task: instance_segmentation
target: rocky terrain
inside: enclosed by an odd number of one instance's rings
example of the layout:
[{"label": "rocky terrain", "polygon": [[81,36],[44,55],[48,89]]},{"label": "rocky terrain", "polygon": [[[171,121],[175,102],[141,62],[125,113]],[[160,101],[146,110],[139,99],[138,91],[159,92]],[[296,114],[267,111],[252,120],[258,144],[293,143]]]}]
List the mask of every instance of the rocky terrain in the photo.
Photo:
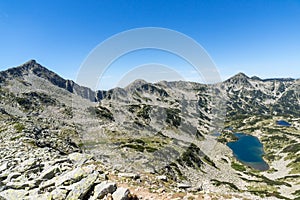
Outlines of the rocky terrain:
[{"label": "rocky terrain", "polygon": [[[241,73],[221,83],[210,85],[182,81],[170,82],[148,83],[142,80],[137,80],[125,88],[117,88],[107,91],[94,91],[78,85],[72,81],[64,79],[32,60],[20,66],[0,73],[0,124],[1,153],[0,158],[0,199],[142,199],[298,199],[300,195],[300,166],[299,162],[300,118],[300,80],[288,79],[274,79],[262,80],[257,77],[250,78]],[[226,144],[235,131],[257,136],[264,145],[265,154],[264,158],[271,168],[266,171],[257,171],[238,161]],[[281,119],[289,121],[293,126],[285,127],[276,125],[276,121]]]}]

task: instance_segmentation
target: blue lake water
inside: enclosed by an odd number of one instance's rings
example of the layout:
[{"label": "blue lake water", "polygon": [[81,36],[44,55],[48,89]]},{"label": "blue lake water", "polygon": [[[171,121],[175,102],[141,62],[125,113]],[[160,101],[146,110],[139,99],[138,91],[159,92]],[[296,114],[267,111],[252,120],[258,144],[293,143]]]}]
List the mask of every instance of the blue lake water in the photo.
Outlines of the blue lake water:
[{"label": "blue lake water", "polygon": [[263,160],[262,156],[264,155],[263,146],[257,137],[241,133],[234,133],[236,134],[234,135],[238,137],[238,140],[234,142],[229,142],[228,141],[227,146],[231,148],[233,152],[235,157],[240,161],[246,165],[258,170],[263,171],[268,170],[269,168],[268,164]]},{"label": "blue lake water", "polygon": [[280,121],[276,121],[276,124],[282,126],[291,126],[291,124],[283,120],[278,120]]}]

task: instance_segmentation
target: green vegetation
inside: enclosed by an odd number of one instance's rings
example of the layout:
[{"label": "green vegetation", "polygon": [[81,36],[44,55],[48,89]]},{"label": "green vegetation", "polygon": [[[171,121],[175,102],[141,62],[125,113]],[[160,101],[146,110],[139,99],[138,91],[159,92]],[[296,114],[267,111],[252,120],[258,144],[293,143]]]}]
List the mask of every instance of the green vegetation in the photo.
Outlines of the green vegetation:
[{"label": "green vegetation", "polygon": [[168,140],[164,140],[160,138],[156,137],[149,137],[145,138],[127,139],[126,138],[120,139],[115,140],[114,143],[115,145],[119,145],[120,148],[125,148],[125,147],[141,152],[147,152],[152,153],[158,150],[168,144]]},{"label": "green vegetation", "polygon": [[[136,116],[139,117],[143,118],[145,120],[150,120],[150,115],[151,107],[150,105],[142,104],[132,104],[128,106],[128,111],[130,111],[132,113],[136,113]],[[141,123],[136,123],[139,124]]]},{"label": "green vegetation", "polygon": [[197,138],[202,140],[203,138],[204,140],[204,136],[197,128],[196,135]]},{"label": "green vegetation", "polygon": [[144,118],[145,119],[150,119],[149,113],[151,109],[151,107],[152,106],[143,104],[137,112],[137,116],[140,117]]},{"label": "green vegetation", "polygon": [[20,134],[16,134],[18,135],[15,135],[9,139],[12,141],[14,141],[19,139],[23,136]]},{"label": "green vegetation", "polygon": [[71,118],[73,117],[73,112],[71,107],[65,107],[63,111],[61,112],[65,115],[66,115]]},{"label": "green vegetation", "polygon": [[292,192],[293,195],[298,196],[300,197],[300,190],[296,190],[293,194]]},{"label": "green vegetation", "polygon": [[144,152],[145,149],[144,146],[143,146],[139,144],[124,144],[120,146],[123,147],[121,148],[127,147],[135,150],[140,152]]},{"label": "green vegetation", "polygon": [[21,133],[25,128],[25,126],[24,125],[20,123],[17,123],[14,125],[14,129],[19,133]]},{"label": "green vegetation", "polygon": [[217,169],[218,169],[218,168],[212,160],[206,155],[203,157],[203,161],[213,167]]},{"label": "green vegetation", "polygon": [[281,181],[277,180],[272,180],[262,175],[255,174],[250,172],[249,174],[248,172],[249,175],[254,176],[261,179],[260,182],[263,182],[267,184],[268,185],[273,186],[277,186],[284,185],[288,187],[291,187],[291,184]]},{"label": "green vegetation", "polygon": [[44,106],[53,106],[57,104],[57,101],[53,98],[47,94],[39,92],[29,92],[27,93],[23,93],[21,98],[20,96],[16,97],[15,98],[18,104],[26,110],[35,109],[35,110],[43,108],[41,107]]},{"label": "green vegetation", "polygon": [[231,132],[223,131],[221,135],[218,137],[217,141],[222,143],[233,142],[238,140],[238,138]]},{"label": "green vegetation", "polygon": [[56,105],[56,100],[52,98],[52,97],[47,94],[39,92],[31,92],[29,93],[25,93],[24,95],[28,98],[32,98],[38,101],[42,104],[48,106],[52,106]]},{"label": "green vegetation", "polygon": [[67,129],[63,129],[61,130],[59,135],[62,137],[70,137],[68,138],[76,137],[78,136],[78,132],[74,129],[66,128]]},{"label": "green vegetation", "polygon": [[180,118],[179,113],[182,112],[178,109],[172,108],[165,108],[166,114],[167,115],[166,118],[166,122],[176,127],[179,127],[181,123],[181,116]]},{"label": "green vegetation", "polygon": [[223,181],[215,180],[217,179],[213,179],[211,180],[215,186],[227,185],[228,186],[234,190],[236,191],[240,191],[238,187],[232,183]]},{"label": "green vegetation", "polygon": [[177,160],[178,163],[183,166],[194,167],[192,168],[200,169],[201,165],[202,167],[203,162],[200,158],[204,156],[204,154],[200,149],[199,147],[192,143],[191,143],[187,150],[183,153],[182,154]]},{"label": "green vegetation", "polygon": [[246,169],[244,165],[234,162],[232,162],[231,165],[232,168],[238,171],[239,171],[243,172],[247,170]]},{"label": "green vegetation", "polygon": [[291,168],[291,172],[290,170],[289,174],[299,174],[300,172],[300,157],[299,157],[292,162],[288,164],[288,167]]},{"label": "green vegetation", "polygon": [[87,110],[90,114],[96,117],[101,118],[107,119],[113,121],[114,119],[113,115],[110,111],[110,110],[104,107],[99,105],[100,106],[94,107],[88,107]]},{"label": "green vegetation", "polygon": [[136,112],[139,108],[140,110],[140,105],[136,104],[132,104],[128,106],[128,111],[130,111],[132,113]]},{"label": "green vegetation", "polygon": [[284,153],[290,153],[295,154],[299,152],[300,152],[300,143],[296,143],[298,144],[293,144],[288,146],[281,151]]},{"label": "green vegetation", "polygon": [[145,148],[146,151],[152,153],[158,150],[158,149],[153,147],[147,146]]},{"label": "green vegetation", "polygon": [[28,110],[32,107],[32,103],[29,99],[20,97],[16,97],[16,99],[17,103],[21,106],[26,110]]},{"label": "green vegetation", "polygon": [[275,197],[279,199],[291,200],[291,199],[280,195],[280,193],[276,191],[277,192],[271,192],[264,190],[250,190],[249,188],[249,192],[255,195],[259,196],[263,198],[264,197]]},{"label": "green vegetation", "polygon": [[161,174],[165,174],[168,178],[170,180],[176,181],[185,180],[187,179],[182,173],[180,169],[179,170],[179,166],[174,162],[172,162],[168,165],[167,165],[158,172]]}]

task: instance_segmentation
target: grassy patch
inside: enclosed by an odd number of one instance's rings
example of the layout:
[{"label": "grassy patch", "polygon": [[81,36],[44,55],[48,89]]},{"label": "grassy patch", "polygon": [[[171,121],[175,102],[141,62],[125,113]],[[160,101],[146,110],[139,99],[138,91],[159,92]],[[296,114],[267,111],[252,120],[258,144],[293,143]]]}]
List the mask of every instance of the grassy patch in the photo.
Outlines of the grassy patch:
[{"label": "grassy patch", "polygon": [[17,103],[25,109],[27,110],[31,108],[32,107],[32,103],[29,99],[20,97],[16,97],[16,99]]},{"label": "grassy patch", "polygon": [[290,170],[289,174],[299,174],[300,172],[300,165],[299,158],[296,158],[298,159],[294,159],[296,160],[288,164],[288,167],[291,168],[291,172]]},{"label": "grassy patch", "polygon": [[267,183],[266,184],[271,186],[275,186],[278,185],[276,186],[284,185],[288,187],[291,187],[291,184],[287,183],[283,181],[277,180],[272,180],[262,175],[255,174],[250,172],[249,175],[254,176],[261,179],[261,182]]},{"label": "grassy patch", "polygon": [[217,169],[218,169],[214,162],[206,155],[203,157],[203,161],[210,165],[211,166]]},{"label": "grassy patch", "polygon": [[150,119],[149,112],[150,114],[151,106],[149,105],[143,105],[145,104],[141,105],[141,107],[137,112],[137,116],[140,117],[144,118],[145,119]]},{"label": "grassy patch", "polygon": [[122,148],[127,147],[135,150],[140,152],[144,152],[145,148],[145,147],[139,144],[125,144],[121,145]]},{"label": "grassy patch", "polygon": [[234,162],[232,162],[231,165],[232,168],[238,171],[239,171],[243,172],[247,170],[246,169],[244,165]]},{"label": "grassy patch", "polygon": [[292,199],[282,196],[281,196],[279,192],[271,192],[263,190],[249,190],[249,192],[255,195],[259,196],[263,198],[266,197],[275,197],[279,199],[291,200]]},{"label": "grassy patch", "polygon": [[63,114],[71,118],[73,117],[73,112],[71,107],[65,107],[63,111],[62,112]]},{"label": "grassy patch", "polygon": [[204,156],[204,154],[200,149],[199,147],[192,143],[185,152],[183,152],[181,156],[177,160],[178,163],[183,166],[186,166],[198,169],[202,166],[203,162],[201,159],[202,156]]},{"label": "grassy patch", "polygon": [[114,120],[113,115],[108,109],[102,106],[98,106],[96,107],[88,107],[87,110],[90,114],[99,118],[104,118],[110,120]]},{"label": "grassy patch", "polygon": [[150,119],[150,115],[151,107],[150,105],[142,104],[132,104],[128,106],[128,111],[132,112],[130,113],[135,113],[137,117],[144,118],[142,119],[148,120]]},{"label": "grassy patch", "polygon": [[168,142],[167,140],[162,140],[161,138],[155,137],[150,137],[146,138],[142,138],[128,139],[125,138],[116,140],[114,143],[115,144],[120,146],[120,148],[124,148],[125,147],[141,152],[147,152],[152,153],[158,150],[162,147],[169,143]]},{"label": "grassy patch", "polygon": [[222,132],[222,133],[218,138],[218,142],[224,143],[237,141],[239,139],[231,132]]},{"label": "grassy patch", "polygon": [[211,180],[215,186],[227,185],[228,186],[232,189],[236,191],[240,191],[238,187],[232,183],[224,181],[221,181],[214,179]]},{"label": "grassy patch", "polygon": [[296,143],[298,144],[293,144],[288,146],[281,151],[284,153],[291,153],[295,154],[299,152],[300,152],[300,143]]},{"label": "grassy patch", "polygon": [[67,137],[69,138],[78,137],[78,132],[74,129],[66,128],[61,130],[59,135],[62,137],[66,138]]},{"label": "grassy patch", "polygon": [[165,109],[166,113],[166,122],[176,127],[179,127],[181,123],[181,116],[180,118],[179,113],[182,112],[178,109],[171,108],[167,108]]},{"label": "grassy patch", "polygon": [[25,126],[24,125],[20,123],[17,123],[14,125],[14,129],[19,133],[21,133],[25,128]]},{"label": "grassy patch", "polygon": [[292,193],[294,195],[300,197],[300,190],[296,190],[296,191]]},{"label": "grassy patch", "polygon": [[185,180],[187,179],[182,173],[178,166],[175,162],[171,162],[170,164],[161,169],[159,173],[161,174],[165,174],[167,176],[169,180],[177,181],[181,180]]}]

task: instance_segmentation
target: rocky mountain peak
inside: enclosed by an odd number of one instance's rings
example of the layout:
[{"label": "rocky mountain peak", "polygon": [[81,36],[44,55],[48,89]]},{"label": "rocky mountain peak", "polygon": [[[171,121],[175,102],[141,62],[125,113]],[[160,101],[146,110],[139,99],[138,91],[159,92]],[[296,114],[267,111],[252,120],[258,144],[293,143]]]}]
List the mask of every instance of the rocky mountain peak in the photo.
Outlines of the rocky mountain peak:
[{"label": "rocky mountain peak", "polygon": [[44,67],[35,60],[33,59],[32,59],[28,61],[20,65],[20,66],[9,69],[6,71],[13,70],[21,70],[25,72],[27,72],[31,71],[36,68],[40,68],[44,70],[45,71],[49,71],[48,69]]},{"label": "rocky mountain peak", "polygon": [[252,76],[251,79],[253,80],[257,80],[261,81],[262,79],[257,76]]},{"label": "rocky mountain peak", "polygon": [[33,65],[37,64],[36,60],[32,59],[28,61],[23,64],[24,65]]},{"label": "rocky mountain peak", "polygon": [[[32,59],[17,67],[11,68],[5,71],[0,72],[0,83],[4,83],[11,80],[18,78],[19,79],[23,79],[30,74],[31,74],[38,77],[48,81],[54,85],[64,89],[70,92],[78,95],[93,102],[97,100],[102,98],[102,95],[96,96],[97,94],[89,88],[81,86],[75,83],[71,80],[67,80],[63,78],[54,72],[48,69],[37,62],[35,61],[37,60]],[[34,81],[32,80],[27,78],[27,81]]]},{"label": "rocky mountain peak", "polygon": [[249,79],[249,77],[245,74],[241,72],[237,74],[232,77],[232,79]]},{"label": "rocky mountain peak", "polygon": [[143,85],[149,83],[142,79],[138,79],[134,81],[125,87],[126,90],[132,90],[142,86]]},{"label": "rocky mountain peak", "polygon": [[248,76],[243,73],[241,73],[241,72],[237,74],[223,82],[226,84],[230,84],[239,85],[248,86],[250,84],[248,80],[251,79]]}]

